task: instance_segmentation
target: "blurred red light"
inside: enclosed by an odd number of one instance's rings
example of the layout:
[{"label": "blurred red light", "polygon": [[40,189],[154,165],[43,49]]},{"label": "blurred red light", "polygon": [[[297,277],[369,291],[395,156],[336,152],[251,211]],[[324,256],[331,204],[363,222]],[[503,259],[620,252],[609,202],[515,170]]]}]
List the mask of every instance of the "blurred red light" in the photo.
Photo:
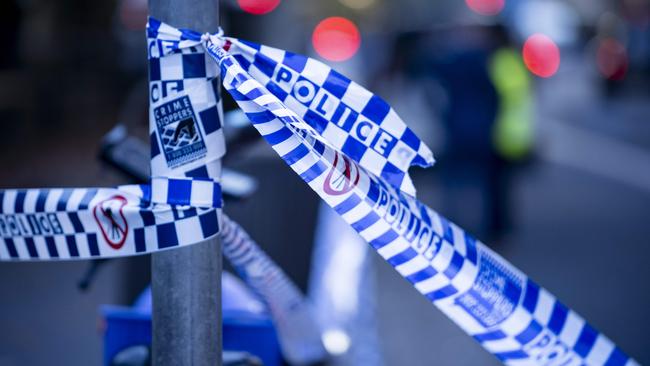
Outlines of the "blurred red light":
[{"label": "blurred red light", "polygon": [[465,0],[468,7],[475,12],[479,14],[488,16],[495,15],[501,12],[505,4],[505,0]]},{"label": "blurred red light", "polygon": [[546,78],[553,76],[559,68],[560,64],[560,50],[553,40],[546,36],[541,34],[534,34],[527,39],[523,48],[523,56],[525,64],[532,73],[538,76]]},{"label": "blurred red light", "polygon": [[624,79],[628,69],[628,59],[626,50],[624,45],[614,38],[605,38],[600,43],[597,52],[597,65],[599,70],[604,77],[611,80],[622,80]]},{"label": "blurred red light", "polygon": [[274,10],[279,4],[281,0],[238,0],[239,7],[246,12],[256,15],[266,14]]},{"label": "blurred red light", "polygon": [[322,20],[315,28],[312,37],[312,41],[314,48],[319,55],[324,58],[331,61],[344,61],[352,57],[358,51],[361,41],[359,30],[354,23],[347,19],[342,17],[332,17]]},{"label": "blurred red light", "polygon": [[119,13],[119,17],[122,23],[127,30],[136,31],[140,31],[145,29],[147,21],[147,16],[148,12],[147,5],[147,1],[141,0],[124,0],[120,2]]}]

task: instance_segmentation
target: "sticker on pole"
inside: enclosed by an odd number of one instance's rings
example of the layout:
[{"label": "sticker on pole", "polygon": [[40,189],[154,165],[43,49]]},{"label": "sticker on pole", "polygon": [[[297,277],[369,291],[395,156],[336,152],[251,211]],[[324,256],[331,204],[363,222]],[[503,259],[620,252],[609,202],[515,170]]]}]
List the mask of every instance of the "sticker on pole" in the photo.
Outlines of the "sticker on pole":
[{"label": "sticker on pole", "polygon": [[154,108],[154,114],[157,130],[167,163],[170,168],[176,167],[204,157],[207,153],[207,149],[196,120],[190,100],[188,96],[184,96]]},{"label": "sticker on pole", "polygon": [[128,223],[123,212],[123,208],[127,203],[127,199],[120,195],[116,195],[98,203],[93,209],[93,214],[96,221],[105,240],[113,249],[118,250],[123,246],[126,240],[128,232]]}]

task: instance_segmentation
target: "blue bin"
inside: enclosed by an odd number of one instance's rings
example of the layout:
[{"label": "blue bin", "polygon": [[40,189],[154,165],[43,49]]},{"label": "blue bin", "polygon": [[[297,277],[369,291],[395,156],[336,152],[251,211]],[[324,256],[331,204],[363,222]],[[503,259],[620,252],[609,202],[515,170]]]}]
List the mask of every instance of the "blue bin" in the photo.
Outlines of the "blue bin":
[{"label": "blue bin", "polygon": [[[278,366],[282,364],[282,357],[275,329],[266,307],[247,289],[243,283],[231,274],[224,272],[222,280],[223,350],[243,351],[256,356],[267,366]],[[151,327],[151,292],[148,287],[131,307],[124,306],[106,305],[102,306],[100,310],[104,321],[104,365],[109,366],[115,355],[125,348],[138,345],[151,345],[152,336]]]}]

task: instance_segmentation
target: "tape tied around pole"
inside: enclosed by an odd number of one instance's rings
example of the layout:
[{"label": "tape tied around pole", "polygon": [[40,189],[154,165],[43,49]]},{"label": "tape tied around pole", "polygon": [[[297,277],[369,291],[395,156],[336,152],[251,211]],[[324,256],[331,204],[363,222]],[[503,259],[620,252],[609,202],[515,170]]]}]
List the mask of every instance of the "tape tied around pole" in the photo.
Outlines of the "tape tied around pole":
[{"label": "tape tied around pole", "polygon": [[221,159],[225,153],[225,140],[222,126],[223,114],[220,97],[219,70],[206,54],[200,42],[200,34],[190,30],[179,30],[151,18],[147,26],[147,35],[149,70],[149,127],[151,147],[152,196],[155,202],[161,202],[198,207],[214,207],[221,198],[219,182],[221,178]]},{"label": "tape tied around pole", "polygon": [[[216,202],[216,207],[204,207],[179,206],[151,202],[151,185],[126,185],[113,188],[21,189],[0,191],[2,210],[0,214],[0,234],[4,243],[0,247],[0,260],[17,260],[26,261],[92,259],[118,257],[150,253],[166,249],[193,244],[215,236],[218,232],[218,220],[217,211],[221,201]],[[173,200],[176,195],[170,195]]]},{"label": "tape tied around pole", "polygon": [[179,41],[174,41],[154,32],[150,26],[147,31],[149,56],[151,170],[153,178],[150,185],[129,185],[110,188],[16,189],[0,190],[0,261],[30,261],[110,258],[150,253],[202,242],[218,234],[222,203],[220,179],[221,167],[220,158],[225,154],[225,143],[221,121],[223,115],[219,93],[218,67],[209,59],[200,43],[187,40],[182,34],[192,35],[190,31],[179,32]]},{"label": "tape tied around pole", "polygon": [[[151,168],[153,177],[148,185],[126,185],[114,188],[41,189],[0,191],[0,234],[4,243],[0,247],[0,260],[49,260],[106,258],[148,253],[201,242],[219,234],[222,199],[219,158],[225,153],[217,65],[208,58],[199,42],[200,36],[189,31],[179,31],[170,37],[154,31],[156,22],[151,20],[147,31],[149,50]],[[250,238],[240,226],[224,216],[224,253],[248,284],[268,306],[277,329],[284,356],[293,364],[300,365],[322,360],[326,355],[320,339],[321,333],[314,320],[311,305],[287,276]],[[175,33],[171,27],[158,23],[162,30]]]}]

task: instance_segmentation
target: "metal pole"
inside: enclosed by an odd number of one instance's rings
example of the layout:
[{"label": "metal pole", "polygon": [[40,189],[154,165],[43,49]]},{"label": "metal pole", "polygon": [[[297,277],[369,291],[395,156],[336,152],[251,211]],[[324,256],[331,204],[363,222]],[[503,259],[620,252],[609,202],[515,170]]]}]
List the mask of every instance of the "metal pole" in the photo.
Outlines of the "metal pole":
[{"label": "metal pole", "polygon": [[[221,288],[221,248],[219,239],[214,239],[188,247],[152,254],[153,339],[153,364],[158,366],[209,365],[222,365]],[[203,32],[216,32],[219,23],[218,0],[149,0],[149,11],[152,16],[179,28],[188,28]]]}]

